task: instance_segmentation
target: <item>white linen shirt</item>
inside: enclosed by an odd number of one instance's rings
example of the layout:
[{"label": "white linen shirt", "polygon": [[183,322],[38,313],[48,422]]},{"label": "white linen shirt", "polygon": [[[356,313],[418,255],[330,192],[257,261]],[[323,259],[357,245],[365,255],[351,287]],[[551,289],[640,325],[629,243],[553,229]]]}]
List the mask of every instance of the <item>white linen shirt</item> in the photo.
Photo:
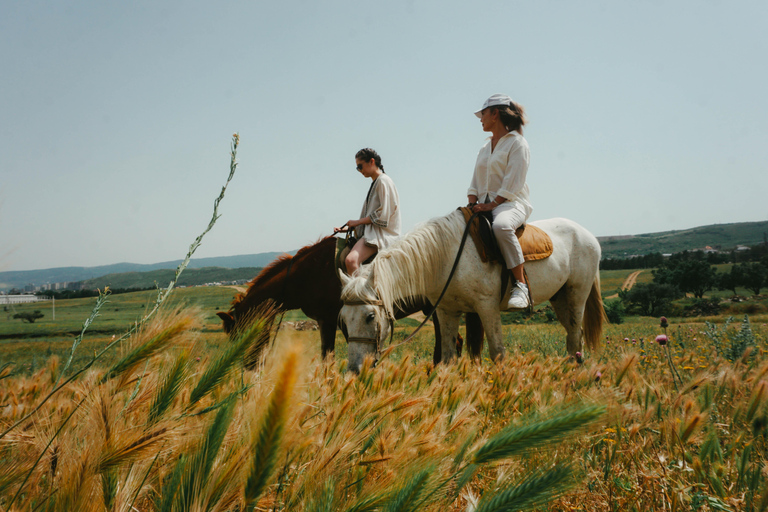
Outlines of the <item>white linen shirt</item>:
[{"label": "white linen shirt", "polygon": [[509,202],[517,202],[523,207],[529,217],[533,209],[529,197],[529,190],[526,179],[530,158],[530,153],[528,143],[518,131],[511,131],[500,138],[492,152],[490,138],[479,152],[472,180],[466,195],[475,195],[482,204],[487,197],[490,202],[498,196],[505,198]]},{"label": "white linen shirt", "polygon": [[381,250],[387,247],[400,236],[401,224],[401,219],[399,207],[399,196],[393,180],[383,172],[372,184],[362,208],[360,218],[370,217],[372,224],[355,226],[355,233],[358,238],[365,238],[366,245],[374,246]]}]

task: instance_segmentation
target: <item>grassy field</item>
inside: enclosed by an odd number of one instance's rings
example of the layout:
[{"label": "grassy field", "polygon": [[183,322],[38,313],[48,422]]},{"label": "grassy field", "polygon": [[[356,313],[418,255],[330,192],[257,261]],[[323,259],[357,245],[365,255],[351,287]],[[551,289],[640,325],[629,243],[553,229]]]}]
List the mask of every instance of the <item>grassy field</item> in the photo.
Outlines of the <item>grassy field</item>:
[{"label": "grassy field", "polygon": [[[12,361],[30,371],[37,368],[53,355],[63,358],[68,355],[74,338],[81,333],[84,321],[90,314],[98,299],[94,297],[56,301],[54,305],[51,301],[7,307],[0,318],[0,365]],[[80,349],[75,357],[74,363],[84,363],[92,354],[107,345],[115,335],[119,337],[151,310],[157,298],[157,291],[142,291],[109,296],[109,301],[101,310],[100,314],[87,331]],[[217,347],[223,334],[220,319],[215,315],[218,310],[226,311],[237,290],[231,287],[195,287],[175,289],[166,306],[172,308],[176,306],[194,308],[200,311],[202,324],[201,334],[206,343]],[[46,316],[32,324],[12,318],[14,313],[39,310]],[[307,320],[306,316],[299,311],[290,311],[285,314],[285,321]],[[105,364],[114,360],[117,356],[113,354],[106,356]],[[55,306],[55,320],[52,315]]]},{"label": "grassy field", "polygon": [[[263,510],[396,510],[465,511],[475,502],[479,510],[547,509],[576,511],[717,510],[765,510],[768,503],[765,469],[768,419],[768,316],[751,317],[748,330],[741,318],[670,319],[669,344],[662,346],[653,341],[663,331],[657,319],[631,318],[623,325],[607,325],[603,347],[579,364],[565,354],[563,329],[556,324],[504,325],[507,356],[501,363],[461,361],[431,368],[433,336],[428,329],[356,378],[344,371],[345,345],[339,340],[335,361],[320,362],[318,333],[283,329],[267,361],[255,371],[239,369],[230,343],[213,328],[211,314],[186,306],[161,318],[124,344],[114,360],[86,373],[48,400],[41,410],[0,439],[0,505],[5,510]],[[58,377],[57,358],[41,359],[37,368],[0,377],[0,430],[5,431],[41,403]],[[394,340],[401,340],[412,328],[407,321],[397,327]],[[208,290],[205,299],[214,306],[222,291]],[[541,500],[514,501],[521,493]],[[543,431],[557,443],[540,440]],[[491,507],[506,502],[509,508]]]},{"label": "grassy field", "polygon": [[[669,319],[670,327],[662,328],[656,318],[629,317],[622,325],[605,325],[602,346],[579,363],[565,353],[564,331],[558,324],[527,321],[503,326],[506,358],[495,364],[484,357],[432,368],[433,332],[428,328],[357,377],[345,371],[346,346],[339,333],[335,360],[320,361],[319,333],[282,328],[267,357],[253,370],[243,369],[240,361],[264,340],[258,329],[233,342],[223,334],[215,311],[227,309],[233,288],[178,289],[161,316],[47,399],[60,377],[61,365],[95,298],[57,302],[55,323],[49,315],[31,325],[3,318],[0,331],[0,510],[124,510],[427,511],[510,510],[607,511],[768,510],[768,333],[768,314]],[[153,305],[154,293],[113,295],[78,351],[73,369],[83,366],[94,352],[124,331]],[[619,287],[630,271],[605,276],[603,294]],[[413,329],[413,318],[399,321],[393,338],[399,342]],[[662,332],[669,337],[665,346],[654,341]],[[39,305],[26,305],[16,310],[41,309]]]}]

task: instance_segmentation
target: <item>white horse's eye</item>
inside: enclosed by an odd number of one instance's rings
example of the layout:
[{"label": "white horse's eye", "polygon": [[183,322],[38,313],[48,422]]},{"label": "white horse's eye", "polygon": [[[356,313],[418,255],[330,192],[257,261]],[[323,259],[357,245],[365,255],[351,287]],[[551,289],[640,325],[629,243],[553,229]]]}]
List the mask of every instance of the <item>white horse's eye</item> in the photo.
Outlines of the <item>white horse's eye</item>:
[{"label": "white horse's eye", "polygon": [[375,313],[373,312],[369,312],[366,316],[366,321],[367,323],[371,323],[375,318]]}]

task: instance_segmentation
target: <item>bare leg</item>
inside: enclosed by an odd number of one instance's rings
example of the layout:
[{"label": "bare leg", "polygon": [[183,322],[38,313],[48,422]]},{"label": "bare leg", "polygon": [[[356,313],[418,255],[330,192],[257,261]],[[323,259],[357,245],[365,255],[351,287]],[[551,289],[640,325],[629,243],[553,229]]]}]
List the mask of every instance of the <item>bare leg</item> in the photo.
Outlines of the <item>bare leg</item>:
[{"label": "bare leg", "polygon": [[524,270],[523,266],[525,265],[521,264],[511,269],[510,269],[515,279],[519,282],[527,285],[525,278]]},{"label": "bare leg", "polygon": [[370,246],[365,243],[365,239],[360,239],[350,251],[345,260],[345,264],[347,269],[347,273],[352,276],[362,263],[375,254],[379,250],[374,246]]}]

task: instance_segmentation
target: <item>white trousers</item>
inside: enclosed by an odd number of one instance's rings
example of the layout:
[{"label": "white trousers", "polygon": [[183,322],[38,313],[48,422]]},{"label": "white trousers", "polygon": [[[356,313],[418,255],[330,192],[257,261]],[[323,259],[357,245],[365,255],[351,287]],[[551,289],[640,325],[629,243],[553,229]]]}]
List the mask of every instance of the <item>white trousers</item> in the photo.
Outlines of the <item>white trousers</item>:
[{"label": "white trousers", "polygon": [[524,263],[524,256],[518,239],[515,234],[516,229],[523,225],[530,215],[529,211],[522,203],[515,201],[506,201],[492,210],[493,216],[493,230],[498,244],[502,254],[509,269],[514,268]]}]

